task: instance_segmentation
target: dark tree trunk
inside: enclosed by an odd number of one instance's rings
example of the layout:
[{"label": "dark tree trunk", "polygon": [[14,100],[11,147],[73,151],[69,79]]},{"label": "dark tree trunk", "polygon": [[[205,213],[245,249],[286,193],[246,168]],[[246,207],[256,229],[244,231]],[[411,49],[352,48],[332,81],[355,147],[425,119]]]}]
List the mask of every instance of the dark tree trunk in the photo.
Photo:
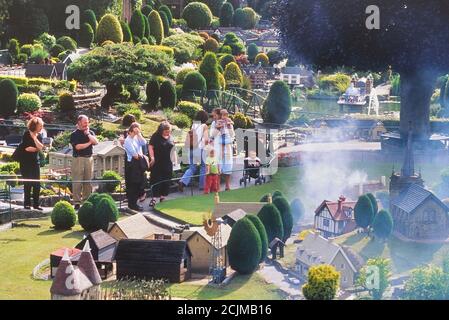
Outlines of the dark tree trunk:
[{"label": "dark tree trunk", "polygon": [[430,102],[434,89],[434,85],[437,75],[438,74],[428,71],[417,71],[413,72],[401,72],[401,100],[400,123],[400,132],[403,139],[406,139],[411,125],[414,139],[421,140],[427,140],[430,136]]}]

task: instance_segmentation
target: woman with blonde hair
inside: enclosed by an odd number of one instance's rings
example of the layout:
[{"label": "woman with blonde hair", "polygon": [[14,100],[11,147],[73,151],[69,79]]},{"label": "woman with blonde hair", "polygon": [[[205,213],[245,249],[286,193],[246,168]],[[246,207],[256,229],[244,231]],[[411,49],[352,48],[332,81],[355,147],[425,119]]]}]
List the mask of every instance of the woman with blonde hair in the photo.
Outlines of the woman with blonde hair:
[{"label": "woman with blonde hair", "polygon": [[[42,138],[41,131],[43,130],[44,124],[41,118],[35,117],[28,121],[27,126],[27,130],[23,136],[21,146],[18,147],[22,149],[19,161],[21,174],[23,179],[40,180],[40,169],[39,152],[43,150],[44,146],[42,142]],[[37,210],[43,210],[39,205],[40,187],[40,181],[34,181],[32,182],[24,182],[24,209],[30,209],[31,205],[31,193],[33,198],[33,207]]]}]

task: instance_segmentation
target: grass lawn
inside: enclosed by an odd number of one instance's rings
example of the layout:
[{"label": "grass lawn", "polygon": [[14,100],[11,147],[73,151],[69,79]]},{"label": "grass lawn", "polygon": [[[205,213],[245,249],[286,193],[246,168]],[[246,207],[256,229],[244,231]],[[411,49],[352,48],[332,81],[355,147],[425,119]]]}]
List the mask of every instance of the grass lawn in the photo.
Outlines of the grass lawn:
[{"label": "grass lawn", "polygon": [[356,252],[360,254],[365,260],[374,257],[382,257],[390,259],[392,266],[392,271],[397,274],[403,273],[420,266],[431,264],[441,264],[442,258],[449,253],[449,244],[421,244],[404,242],[392,236],[385,244],[375,240],[373,240],[365,234],[358,234],[353,233],[337,238],[336,242],[350,247]]},{"label": "grass lawn", "polygon": [[[138,122],[142,125],[141,126],[144,137],[149,139],[154,132],[156,131],[158,126],[160,122],[156,121],[155,122],[156,118],[153,117],[148,115],[144,115],[142,119]],[[107,122],[102,122],[104,130],[121,131],[123,131],[127,129],[120,124],[118,124]]]},{"label": "grass lawn", "polygon": [[32,271],[34,267],[45,259],[49,258],[50,253],[55,250],[62,247],[72,247],[78,243],[83,237],[84,233],[79,225],[68,231],[57,231],[50,228],[52,224],[49,218],[23,222],[28,224],[39,225],[39,228],[20,227],[8,230],[0,233],[0,268],[2,275],[0,281],[0,299],[49,299],[50,295],[49,290],[51,285],[51,281],[32,280]]},{"label": "grass lawn", "polygon": [[[258,202],[262,196],[273,191],[278,190],[282,192],[289,198],[293,198],[298,191],[294,188],[290,188],[298,181],[299,168],[295,167],[289,168],[280,168],[277,174],[273,178],[271,182],[262,185],[249,187],[242,189],[234,190],[220,193],[220,201],[250,202]],[[214,194],[202,195],[191,197],[170,200],[157,205],[157,209],[167,214],[193,225],[198,225],[202,224],[204,215],[212,211],[214,206]]]},{"label": "grass lawn", "polygon": [[174,284],[170,286],[171,295],[174,297],[198,300],[211,300],[215,299],[226,300],[278,300],[283,299],[283,296],[277,288],[273,284],[268,284],[257,274],[250,275],[238,275],[232,280],[230,284],[223,288],[217,288],[206,286],[194,285],[190,285],[186,283],[178,284]]}]

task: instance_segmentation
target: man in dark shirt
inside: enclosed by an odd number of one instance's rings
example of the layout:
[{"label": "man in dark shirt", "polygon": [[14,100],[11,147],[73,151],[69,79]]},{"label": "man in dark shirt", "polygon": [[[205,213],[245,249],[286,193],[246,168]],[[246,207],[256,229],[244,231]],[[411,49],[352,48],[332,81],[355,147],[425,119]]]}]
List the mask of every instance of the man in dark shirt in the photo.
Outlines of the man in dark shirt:
[{"label": "man in dark shirt", "polygon": [[93,160],[92,156],[93,152],[93,146],[98,144],[98,140],[96,138],[94,133],[89,128],[89,121],[88,117],[84,115],[79,115],[77,123],[77,129],[70,135],[70,140],[73,150],[72,172],[73,188],[73,200],[75,209],[79,209],[81,202],[85,201],[92,192],[92,186],[91,182],[81,183],[75,181],[88,180],[93,180]]}]

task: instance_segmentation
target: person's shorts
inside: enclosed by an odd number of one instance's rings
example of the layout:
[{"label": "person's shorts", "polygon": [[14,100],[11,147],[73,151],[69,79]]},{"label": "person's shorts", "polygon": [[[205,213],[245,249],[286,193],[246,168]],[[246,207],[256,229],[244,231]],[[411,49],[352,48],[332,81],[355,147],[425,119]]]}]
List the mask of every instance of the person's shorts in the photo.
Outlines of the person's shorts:
[{"label": "person's shorts", "polygon": [[233,168],[233,164],[231,163],[224,163],[226,164],[222,164],[221,167],[222,174],[232,174]]}]

